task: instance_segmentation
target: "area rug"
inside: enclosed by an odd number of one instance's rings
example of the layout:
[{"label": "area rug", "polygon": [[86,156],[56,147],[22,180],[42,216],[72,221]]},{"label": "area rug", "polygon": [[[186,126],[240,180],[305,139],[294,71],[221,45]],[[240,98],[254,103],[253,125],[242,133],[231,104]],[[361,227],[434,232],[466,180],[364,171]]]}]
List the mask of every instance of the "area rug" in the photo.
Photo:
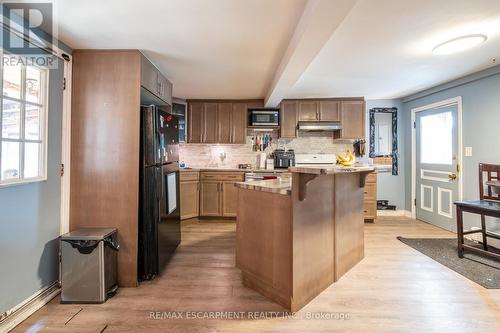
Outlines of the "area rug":
[{"label": "area rug", "polygon": [[[457,239],[452,239],[428,238],[410,239],[399,236],[398,239],[405,244],[415,249],[445,266],[486,288],[491,289],[500,289],[500,262],[494,258],[488,257],[481,254],[465,250],[464,258],[459,258],[457,252]],[[469,241],[465,241],[469,245],[481,247],[481,245]],[[490,247],[489,250],[500,254],[500,250]]]}]

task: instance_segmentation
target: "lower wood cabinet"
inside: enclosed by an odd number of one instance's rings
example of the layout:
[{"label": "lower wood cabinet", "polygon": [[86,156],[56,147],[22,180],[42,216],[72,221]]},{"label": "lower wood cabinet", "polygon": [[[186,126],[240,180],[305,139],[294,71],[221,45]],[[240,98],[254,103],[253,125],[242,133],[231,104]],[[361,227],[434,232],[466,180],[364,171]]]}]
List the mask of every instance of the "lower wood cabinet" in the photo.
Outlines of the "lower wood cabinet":
[{"label": "lower wood cabinet", "polygon": [[366,179],[364,191],[364,217],[365,221],[372,222],[377,218],[377,173],[370,173]]},{"label": "lower wood cabinet", "polygon": [[237,217],[237,196],[238,194],[237,189],[234,185],[235,181],[225,181],[221,183],[222,195],[222,216],[227,217]]},{"label": "lower wood cabinet", "polygon": [[237,213],[237,191],[234,185],[235,182],[244,181],[244,173],[240,172],[201,172],[200,175],[201,182],[200,201],[200,216],[205,217],[236,217]]},{"label": "lower wood cabinet", "polygon": [[194,171],[182,171],[180,178],[181,218],[186,219],[200,216],[203,217],[236,217],[237,213],[237,190],[233,183],[244,180],[244,172]]},{"label": "lower wood cabinet", "polygon": [[190,171],[182,171],[180,174],[180,199],[181,215],[181,219],[186,219],[195,217],[199,216],[199,204],[200,192],[199,171],[188,172]]},{"label": "lower wood cabinet", "polygon": [[208,217],[213,216],[221,216],[221,203],[220,186],[220,182],[205,180],[201,182],[200,199],[200,216],[204,216]]}]

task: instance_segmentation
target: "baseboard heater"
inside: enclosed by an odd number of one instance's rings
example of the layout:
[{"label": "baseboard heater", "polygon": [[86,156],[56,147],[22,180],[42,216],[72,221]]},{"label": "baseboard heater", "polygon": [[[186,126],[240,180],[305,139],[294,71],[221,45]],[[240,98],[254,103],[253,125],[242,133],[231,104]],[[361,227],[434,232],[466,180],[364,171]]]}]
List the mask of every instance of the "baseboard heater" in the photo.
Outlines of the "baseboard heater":
[{"label": "baseboard heater", "polygon": [[49,286],[39,291],[22,302],[18,305],[0,315],[0,332],[8,332],[50,301],[61,292],[60,291],[59,280]]}]

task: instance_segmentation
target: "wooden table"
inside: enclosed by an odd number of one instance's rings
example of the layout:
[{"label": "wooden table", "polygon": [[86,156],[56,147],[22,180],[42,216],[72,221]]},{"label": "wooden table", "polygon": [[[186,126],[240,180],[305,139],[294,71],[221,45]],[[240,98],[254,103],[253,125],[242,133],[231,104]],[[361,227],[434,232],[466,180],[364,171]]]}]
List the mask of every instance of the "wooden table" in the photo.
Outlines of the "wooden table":
[{"label": "wooden table", "polygon": [[488,251],[486,242],[483,245],[483,250],[466,244],[464,244],[464,235],[478,233],[483,233],[484,238],[485,240],[486,236],[497,239],[500,239],[498,235],[486,231],[485,226],[482,227],[482,230],[477,230],[463,231],[463,212],[468,212],[491,217],[500,218],[500,201],[478,200],[475,201],[461,201],[455,202],[457,215],[458,257],[463,258],[464,249],[466,249],[481,253],[495,258],[500,260],[500,255],[492,252]]}]

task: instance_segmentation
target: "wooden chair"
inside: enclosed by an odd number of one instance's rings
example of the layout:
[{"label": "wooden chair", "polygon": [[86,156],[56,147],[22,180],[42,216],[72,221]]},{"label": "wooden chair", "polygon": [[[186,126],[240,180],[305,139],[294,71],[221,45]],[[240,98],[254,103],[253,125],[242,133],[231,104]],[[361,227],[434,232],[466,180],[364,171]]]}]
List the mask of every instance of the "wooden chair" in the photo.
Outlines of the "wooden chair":
[{"label": "wooden chair", "polygon": [[[467,249],[500,259],[500,255],[489,251],[488,252],[487,237],[500,239],[498,235],[490,233],[486,230],[485,216],[500,218],[500,165],[487,164],[479,163],[479,180],[480,200],[468,201],[459,201],[455,202],[457,214],[457,227],[458,249],[458,257],[463,258],[464,249]],[[463,212],[475,213],[481,215],[481,229],[477,230],[463,231]],[[483,249],[464,244],[464,235],[473,234],[475,233],[482,233]],[[487,176],[485,181],[484,175]]]}]

